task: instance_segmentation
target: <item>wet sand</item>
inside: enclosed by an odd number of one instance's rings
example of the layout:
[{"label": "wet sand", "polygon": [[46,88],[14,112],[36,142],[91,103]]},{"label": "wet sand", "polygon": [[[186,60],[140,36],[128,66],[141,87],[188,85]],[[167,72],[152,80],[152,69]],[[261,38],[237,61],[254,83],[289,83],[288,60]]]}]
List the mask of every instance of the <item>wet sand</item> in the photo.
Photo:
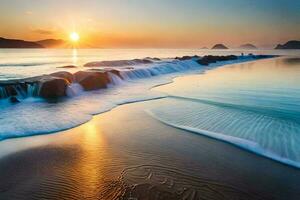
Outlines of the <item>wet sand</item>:
[{"label": "wet sand", "polygon": [[[206,199],[210,200],[219,199],[269,199],[296,200],[300,198],[300,170],[250,153],[228,144],[203,136],[169,127],[157,121],[147,114],[145,110],[153,106],[159,106],[160,100],[129,104],[118,107],[109,112],[96,116],[87,123],[72,129],[54,134],[6,140],[0,143],[0,151],[2,155],[0,162],[0,200],[39,199],[176,199]],[[17,146],[20,151],[15,151]]]}]

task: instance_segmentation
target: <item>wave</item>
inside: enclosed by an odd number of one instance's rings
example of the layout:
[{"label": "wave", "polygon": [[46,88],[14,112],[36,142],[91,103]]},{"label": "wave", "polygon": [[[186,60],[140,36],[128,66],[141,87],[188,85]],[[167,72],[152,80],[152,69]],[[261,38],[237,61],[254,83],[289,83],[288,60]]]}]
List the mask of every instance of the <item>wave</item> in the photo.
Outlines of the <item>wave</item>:
[{"label": "wave", "polygon": [[223,108],[235,109],[236,110],[251,112],[275,118],[292,121],[300,124],[300,112],[298,112],[294,109],[289,110],[285,109],[285,110],[277,108],[276,109],[276,110],[269,106],[269,107],[258,105],[253,106],[240,104],[235,104],[231,103],[221,102],[210,100],[197,98],[181,96],[168,95],[169,98],[177,99],[179,100],[197,102],[210,105],[217,106]]},{"label": "wave", "polygon": [[[84,91],[81,85],[76,82],[69,85],[66,92],[68,96],[54,101],[47,100],[39,98],[38,94],[40,89],[38,85],[30,85],[26,87],[22,87],[14,86],[17,94],[17,98],[22,102],[13,105],[8,98],[0,99],[0,141],[8,138],[28,136],[40,134],[46,134],[64,130],[77,126],[90,120],[93,115],[108,111],[119,105],[141,101],[167,97],[163,93],[152,91],[151,88],[159,85],[169,83],[174,77],[188,74],[201,73],[208,69],[224,65],[255,60],[254,58],[245,56],[243,59],[216,63],[208,67],[200,65],[193,59],[187,60],[160,61],[145,65],[135,65],[132,67],[117,67],[118,73],[113,73],[116,68],[109,68],[108,74],[109,82],[106,89],[102,89],[90,91]],[[7,97],[6,91],[0,89],[0,95]]]},{"label": "wave", "polygon": [[175,98],[171,96],[164,99],[158,102],[158,106],[150,109],[146,111],[149,115],[167,125],[180,129],[203,135],[232,144],[239,147],[257,154],[300,169],[300,157],[299,153],[300,149],[297,145],[300,141],[300,124],[296,123],[292,120],[280,118],[261,114],[265,112],[254,112],[250,109],[238,108],[238,105],[235,106],[207,101],[202,101],[185,98]]},{"label": "wave", "polygon": [[25,67],[38,66],[42,65],[57,64],[64,64],[67,62],[61,62],[56,61],[52,62],[35,62],[19,63],[0,63],[0,67]]}]

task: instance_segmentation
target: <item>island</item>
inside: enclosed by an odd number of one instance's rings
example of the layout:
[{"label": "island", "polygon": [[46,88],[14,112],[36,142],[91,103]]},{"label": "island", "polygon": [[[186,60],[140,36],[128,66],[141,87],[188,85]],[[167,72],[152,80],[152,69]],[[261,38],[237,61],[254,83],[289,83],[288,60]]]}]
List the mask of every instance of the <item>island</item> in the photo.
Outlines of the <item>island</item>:
[{"label": "island", "polygon": [[65,41],[60,39],[47,39],[38,41],[35,42],[41,45],[46,48],[58,48],[63,47],[63,46],[65,43]]},{"label": "island", "polygon": [[274,48],[277,49],[300,49],[300,41],[294,40],[290,40],[292,41],[289,41],[284,44],[283,45],[279,44]]},{"label": "island", "polygon": [[239,49],[258,49],[255,45],[248,43],[246,44],[242,44],[244,45],[239,46]]},{"label": "island", "polygon": [[22,40],[12,39],[8,39],[0,37],[0,48],[45,48],[42,45],[35,42],[26,41]]},{"label": "island", "polygon": [[227,49],[229,48],[222,44],[217,44],[213,46],[212,49]]}]

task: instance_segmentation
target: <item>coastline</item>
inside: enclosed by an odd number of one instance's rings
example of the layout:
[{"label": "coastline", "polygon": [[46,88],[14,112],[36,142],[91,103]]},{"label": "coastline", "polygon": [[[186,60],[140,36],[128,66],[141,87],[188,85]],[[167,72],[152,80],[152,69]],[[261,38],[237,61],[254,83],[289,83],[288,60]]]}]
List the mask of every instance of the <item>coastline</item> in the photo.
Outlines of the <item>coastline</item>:
[{"label": "coastline", "polygon": [[[139,84],[145,84],[142,82],[148,82],[148,84],[142,92],[145,93],[145,96],[138,95],[135,99],[131,97],[123,100],[121,99],[106,105],[106,102],[99,102],[105,106],[98,108],[90,108],[83,116],[75,120],[71,120],[69,124],[64,123],[60,126],[56,126],[45,129],[35,130],[34,126],[29,125],[29,127],[20,127],[19,130],[28,129],[27,131],[8,135],[4,133],[5,127],[2,127],[2,134],[0,141],[7,139],[31,136],[45,134],[49,134],[73,128],[89,121],[96,115],[107,112],[118,106],[130,103],[132,103],[153,100],[166,97],[165,94],[154,92],[152,89],[159,86],[172,83],[174,78],[195,74],[204,73],[208,70],[215,69],[217,68],[234,64],[251,62],[256,60],[273,58],[277,56],[261,56],[247,56],[239,57],[239,59],[226,61],[214,62],[206,66],[197,63],[193,60],[194,58],[198,59],[200,57],[187,56],[175,58],[179,63],[183,64],[179,70],[177,66],[168,73],[159,75],[155,74],[150,76],[151,77],[133,79],[129,78],[128,82],[134,81],[138,81]],[[100,89],[91,91],[87,91],[86,95],[80,90],[79,94],[74,95],[75,103],[73,104],[78,104],[76,101],[80,96],[86,97],[94,91],[97,93],[102,91],[111,90],[120,87],[119,90],[122,90],[123,81],[127,81],[117,79],[115,83],[108,87],[108,89]],[[68,97],[66,98],[55,100],[58,104],[68,102],[68,101],[72,102],[72,97]],[[103,97],[101,94],[94,97],[93,104],[97,103],[97,97],[101,99]],[[162,67],[167,69],[169,63],[165,61],[161,63]],[[72,83],[70,89],[77,93],[77,82],[73,90]],[[150,70],[150,75],[152,70],[156,70],[158,66],[154,65],[153,69],[145,69],[146,70]],[[29,80],[37,80],[41,77],[36,77],[34,78],[29,78]],[[144,69],[141,69],[137,68],[137,73]],[[83,99],[79,104],[85,103]],[[5,132],[13,132],[13,130],[8,130]],[[16,105],[19,106],[23,103],[21,102]],[[25,97],[24,101],[26,104],[27,100]],[[121,75],[127,78],[128,75]],[[115,75],[112,79],[118,78]],[[64,77],[67,75],[63,74],[61,75]],[[41,100],[36,99],[39,103]],[[138,62],[142,62],[142,60],[138,60]],[[112,60],[112,64],[116,63]],[[47,99],[43,101],[47,103]],[[130,85],[129,87],[125,89],[130,89]],[[121,61],[115,61],[118,63]],[[22,78],[21,82],[24,82]],[[74,115],[72,112],[70,115]],[[29,97],[29,99],[33,97]]]},{"label": "coastline", "polygon": [[[293,168],[253,154],[223,142],[170,127],[160,123],[145,113],[146,109],[153,106],[158,106],[160,100],[154,100],[118,106],[109,112],[94,116],[92,120],[75,128],[55,134],[43,135],[1,141],[8,146],[29,145],[24,149],[6,156],[0,159],[0,176],[1,180],[0,187],[0,198],[7,199],[34,199],[49,198],[53,199],[70,198],[77,199],[86,198],[115,199],[120,198],[141,197],[146,194],[150,187],[153,194],[161,195],[166,194],[165,199],[176,199],[178,194],[191,198],[205,195],[211,199],[220,199],[220,195],[225,199],[239,198],[244,199],[296,199],[300,196],[299,189],[300,171]],[[152,178],[147,179],[149,170],[153,172]],[[211,189],[203,190],[204,186]],[[182,187],[187,187],[183,192]]]},{"label": "coastline", "polygon": [[49,134],[26,137],[7,139],[0,142],[0,180],[6,180],[0,183],[0,198],[7,199],[59,199],[64,198],[83,199],[115,199],[142,198],[153,194],[160,195],[162,199],[197,198],[200,194],[210,199],[230,199],[234,198],[243,199],[293,199],[297,200],[300,195],[299,190],[300,171],[290,166],[265,158],[218,140],[168,126],[151,117],[146,111],[150,108],[160,106],[163,99],[130,102],[114,107],[108,111],[92,117],[88,122],[70,129]]}]

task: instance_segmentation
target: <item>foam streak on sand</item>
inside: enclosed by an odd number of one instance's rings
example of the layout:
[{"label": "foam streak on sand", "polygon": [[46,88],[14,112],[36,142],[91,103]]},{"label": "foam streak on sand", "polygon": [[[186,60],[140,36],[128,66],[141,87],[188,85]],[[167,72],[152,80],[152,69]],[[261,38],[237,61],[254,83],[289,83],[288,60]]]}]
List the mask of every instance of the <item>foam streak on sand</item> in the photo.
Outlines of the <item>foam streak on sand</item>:
[{"label": "foam streak on sand", "polygon": [[[20,87],[16,87],[18,97],[22,102],[18,104],[12,104],[6,99],[1,100],[0,105],[0,116],[1,120],[0,129],[0,140],[8,138],[50,133],[67,129],[74,127],[86,122],[91,119],[93,115],[108,111],[118,105],[128,103],[160,98],[167,96],[162,93],[148,90],[151,88],[158,85],[169,83],[175,76],[179,76],[187,74],[201,73],[208,69],[227,64],[250,61],[257,59],[250,56],[245,56],[233,61],[218,62],[208,66],[204,66],[197,63],[195,59],[180,59],[160,61],[149,64],[140,64],[127,67],[117,67],[119,74],[108,72],[109,80],[108,88],[104,89],[89,91],[83,91],[82,87],[76,82],[68,86],[67,94],[73,98],[63,98],[56,102],[48,101],[35,97],[31,97],[35,90],[34,88],[30,88],[30,94],[22,92]],[[95,67],[89,71],[104,69]],[[5,95],[2,89],[2,95]],[[109,67],[110,70],[115,68]]]}]

